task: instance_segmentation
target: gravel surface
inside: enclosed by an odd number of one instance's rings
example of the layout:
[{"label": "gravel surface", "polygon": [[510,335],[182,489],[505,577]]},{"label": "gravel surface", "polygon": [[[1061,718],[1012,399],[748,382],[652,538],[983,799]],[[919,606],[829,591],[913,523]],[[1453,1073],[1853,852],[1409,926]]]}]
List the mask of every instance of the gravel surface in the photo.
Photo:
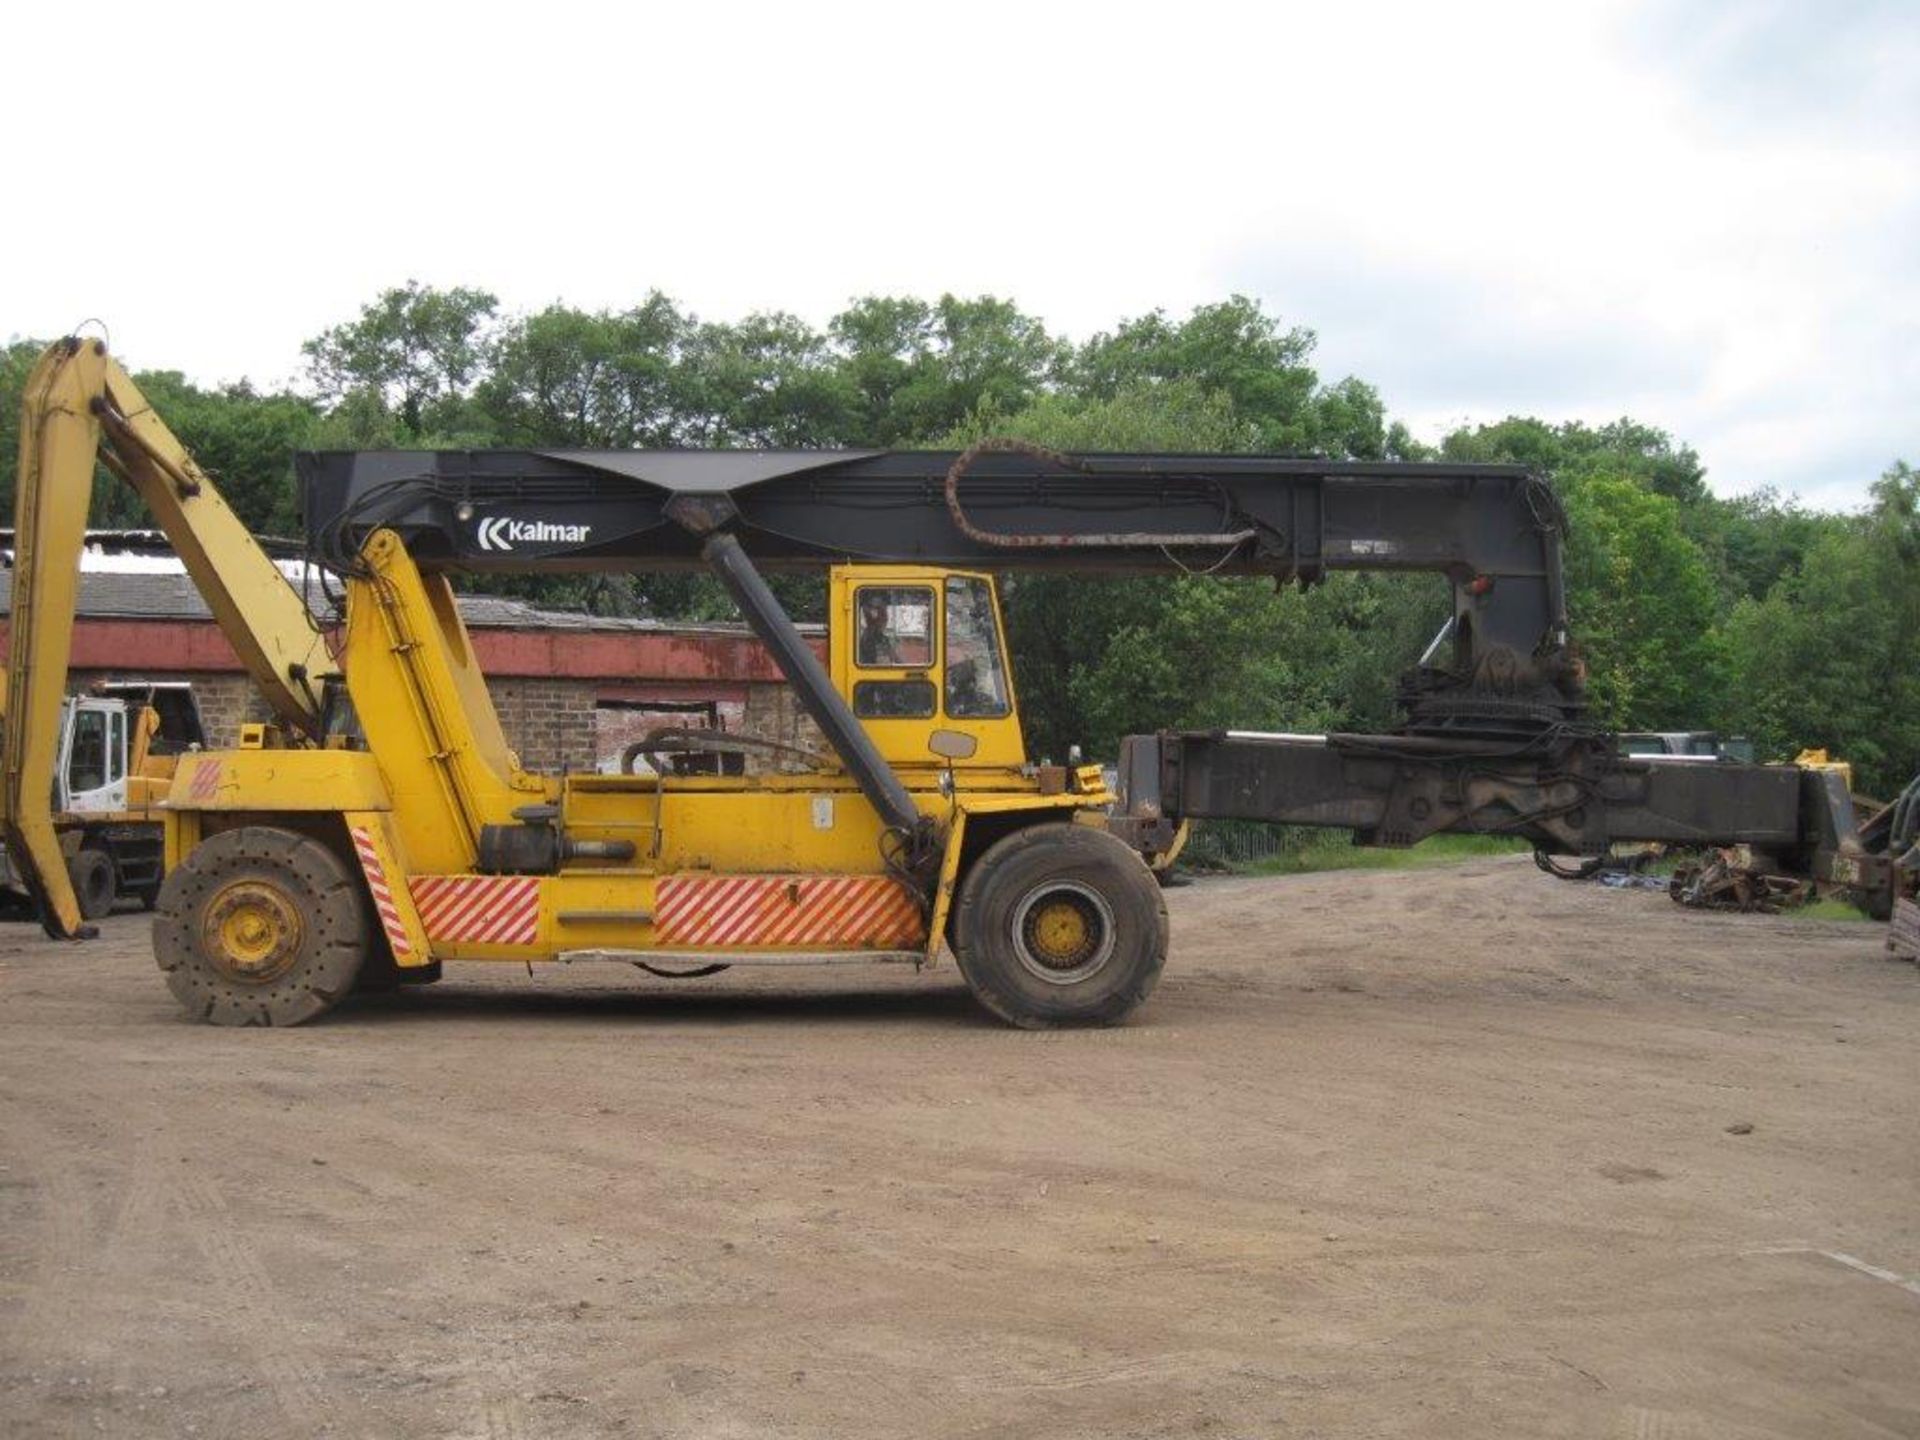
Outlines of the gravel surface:
[{"label": "gravel surface", "polygon": [[56,947],[22,924],[0,932],[0,1423],[5,1435],[534,1437],[1331,1436],[1879,1437],[1920,1435],[1920,977],[1882,954],[1874,925],[1683,913],[1660,895],[1554,882],[1520,858],[1434,870],[1211,881],[1169,893],[1175,949],[1160,991],[1128,1026],[1108,1031],[1024,1035],[980,1016],[951,971],[743,972],[678,985],[617,968],[452,967],[442,985],[356,1003],[304,1030],[235,1032],[185,1022],[153,969],[143,916],[116,917],[93,945]]}]

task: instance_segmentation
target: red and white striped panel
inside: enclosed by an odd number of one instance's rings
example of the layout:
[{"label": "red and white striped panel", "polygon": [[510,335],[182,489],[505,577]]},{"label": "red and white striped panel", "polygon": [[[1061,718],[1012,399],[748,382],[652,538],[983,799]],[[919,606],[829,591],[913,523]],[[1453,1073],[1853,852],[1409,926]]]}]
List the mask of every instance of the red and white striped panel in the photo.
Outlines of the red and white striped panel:
[{"label": "red and white striped panel", "polygon": [[918,947],[925,939],[922,910],[904,886],[888,876],[760,876],[674,875],[663,878],[656,887],[654,919],[657,942],[697,946],[804,946],[861,948]]},{"label": "red and white striped panel", "polygon": [[411,950],[404,925],[398,912],[378,851],[371,834],[365,827],[350,827],[350,833],[381,923],[395,956],[408,955]]},{"label": "red and white striped panel", "polygon": [[186,794],[190,802],[203,803],[211,801],[217,792],[223,766],[219,761],[203,760],[199,764],[187,787]]},{"label": "red and white striped panel", "polygon": [[529,945],[537,940],[540,905],[540,881],[535,877],[452,875],[428,875],[411,878],[409,890],[429,940]]}]

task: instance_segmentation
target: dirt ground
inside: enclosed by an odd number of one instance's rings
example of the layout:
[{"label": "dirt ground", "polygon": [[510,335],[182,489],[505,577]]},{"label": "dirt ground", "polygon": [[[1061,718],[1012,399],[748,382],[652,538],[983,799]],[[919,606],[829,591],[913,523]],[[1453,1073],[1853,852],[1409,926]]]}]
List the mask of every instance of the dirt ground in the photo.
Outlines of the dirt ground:
[{"label": "dirt ground", "polygon": [[0,1428],[9,1436],[848,1437],[1007,1436],[1832,1437],[1920,1435],[1920,975],[1882,957],[1878,926],[1682,913],[1662,896],[1564,884],[1506,858],[1440,870],[1213,881],[1173,892],[1174,954],[1158,994],[1129,1026],[1099,1033],[1017,1034],[977,1015],[952,972],[742,972],[677,986],[622,969],[456,970],[439,986],[357,1004],[305,1030],[236,1033],[186,1023],[152,969],[142,917],[120,916],[92,946],[56,947],[16,924],[0,937]]}]

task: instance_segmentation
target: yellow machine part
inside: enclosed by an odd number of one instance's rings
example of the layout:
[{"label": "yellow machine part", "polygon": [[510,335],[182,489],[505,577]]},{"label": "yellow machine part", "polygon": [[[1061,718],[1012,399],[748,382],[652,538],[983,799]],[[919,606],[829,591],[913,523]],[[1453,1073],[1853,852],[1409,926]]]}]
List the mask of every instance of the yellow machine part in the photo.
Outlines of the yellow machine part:
[{"label": "yellow machine part", "polygon": [[1843,783],[1850,792],[1853,788],[1853,770],[1850,762],[1831,759],[1827,747],[1811,747],[1801,750],[1792,763],[1800,768],[1821,771],[1835,772],[1841,775]]},{"label": "yellow machine part", "polygon": [[49,804],[59,740],[59,714],[70,655],[83,543],[96,460],[132,486],[151,510],[268,703],[295,729],[317,732],[320,678],[334,669],[323,638],[311,622],[303,599],[268,557],[101,343],[71,337],[48,348],[33,369],[24,392],[16,488],[15,559],[5,711],[8,717],[0,815],[10,853],[44,899],[44,922],[57,935],[81,934],[81,918],[59,847]]},{"label": "yellow machine part", "polygon": [[[444,959],[541,959],[592,951],[759,955],[873,952],[936,954],[968,819],[1025,810],[1067,816],[1111,803],[1096,767],[1083,767],[1051,794],[1018,762],[1018,722],[1008,693],[1005,715],[953,718],[943,708],[916,721],[887,721],[898,773],[918,806],[946,831],[942,876],[931,912],[887,868],[880,817],[849,777],[838,770],[745,777],[575,774],[560,778],[527,774],[508,747],[447,581],[420,571],[395,536],[381,532],[364,546],[365,572],[348,579],[345,674],[366,750],[251,748],[186,757],[176,773],[171,804],[181,836],[327,811],[339,815],[397,963],[404,967]],[[626,858],[565,861],[553,875],[481,874],[480,849],[486,827],[514,827],[528,806],[572,840],[625,846]],[[928,751],[934,729],[964,727],[980,744],[974,757],[949,765]],[[939,602],[948,572],[900,566],[883,573],[887,584],[923,586]],[[873,571],[836,574],[836,595],[846,596]]]}]

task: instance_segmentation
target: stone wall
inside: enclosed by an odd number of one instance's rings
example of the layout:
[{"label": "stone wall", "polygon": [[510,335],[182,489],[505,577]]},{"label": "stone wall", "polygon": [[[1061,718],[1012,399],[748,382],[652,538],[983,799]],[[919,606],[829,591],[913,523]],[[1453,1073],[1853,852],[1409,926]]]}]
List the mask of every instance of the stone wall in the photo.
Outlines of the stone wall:
[{"label": "stone wall", "polygon": [[555,775],[567,770],[586,771],[597,768],[595,685],[585,680],[537,678],[491,678],[487,685],[507,738],[526,770]]},{"label": "stone wall", "polygon": [[73,693],[85,692],[97,681],[157,680],[190,682],[197,697],[210,748],[230,748],[237,745],[242,724],[272,720],[272,714],[247,676],[229,672],[192,672],[145,675],[135,671],[72,670],[69,675],[68,690]]},{"label": "stone wall", "polygon": [[748,733],[827,754],[831,753],[825,737],[801,705],[796,693],[784,683],[751,686],[740,728]]}]

